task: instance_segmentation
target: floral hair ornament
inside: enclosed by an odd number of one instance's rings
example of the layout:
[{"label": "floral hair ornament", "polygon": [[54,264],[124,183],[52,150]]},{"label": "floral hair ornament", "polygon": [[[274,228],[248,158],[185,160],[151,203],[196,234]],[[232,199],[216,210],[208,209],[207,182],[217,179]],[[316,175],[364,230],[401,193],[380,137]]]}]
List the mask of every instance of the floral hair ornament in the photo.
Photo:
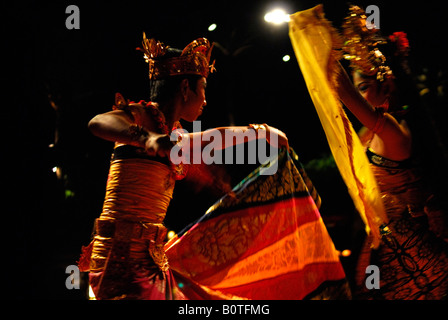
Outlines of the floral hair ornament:
[{"label": "floral hair ornament", "polygon": [[357,6],[350,6],[350,15],[346,17],[342,26],[343,30],[343,35],[345,39],[343,50],[345,51],[344,58],[350,61],[350,66],[354,69],[358,69],[364,74],[370,76],[376,75],[377,80],[382,81],[393,76],[392,70],[386,64],[386,58],[382,52],[378,49],[378,45],[386,43],[386,40],[379,34],[379,30],[373,25],[367,26],[368,22],[364,10]]},{"label": "floral hair ornament", "polygon": [[390,42],[395,44],[396,49],[394,54],[398,56],[406,57],[409,53],[410,47],[406,32],[394,32],[393,34],[389,36],[389,38]]},{"label": "floral hair ornament", "polygon": [[163,79],[171,76],[180,75],[200,75],[206,77],[215,70],[213,61],[212,65],[209,64],[211,53],[213,46],[206,38],[198,38],[185,47],[179,57],[163,58],[167,52],[169,47],[154,39],[148,39],[144,32],[142,44],[143,48],[137,48],[138,50],[143,51],[145,60],[149,65],[149,78],[152,80]]}]

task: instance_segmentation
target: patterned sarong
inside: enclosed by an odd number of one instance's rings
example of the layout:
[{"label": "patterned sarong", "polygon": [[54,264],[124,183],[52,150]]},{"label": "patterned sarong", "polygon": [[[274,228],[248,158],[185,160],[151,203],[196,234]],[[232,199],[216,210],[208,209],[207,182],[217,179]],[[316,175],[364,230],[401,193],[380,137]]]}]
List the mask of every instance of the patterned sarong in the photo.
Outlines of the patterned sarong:
[{"label": "patterned sarong", "polygon": [[[347,299],[350,295],[344,273],[338,254],[321,218],[318,207],[320,199],[294,152],[289,153],[283,150],[274,161],[278,161],[278,171],[272,175],[259,175],[263,167],[258,168],[215,204],[190,228],[165,245],[171,270],[207,290],[220,292],[226,295],[250,299]],[[185,291],[189,282],[179,284]]]}]

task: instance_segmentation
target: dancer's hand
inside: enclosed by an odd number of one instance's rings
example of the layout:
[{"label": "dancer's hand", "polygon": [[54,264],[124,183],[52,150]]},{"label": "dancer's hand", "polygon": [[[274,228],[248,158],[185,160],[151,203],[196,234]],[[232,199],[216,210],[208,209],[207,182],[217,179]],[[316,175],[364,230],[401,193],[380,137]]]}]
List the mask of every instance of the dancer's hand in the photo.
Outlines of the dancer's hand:
[{"label": "dancer's hand", "polygon": [[150,156],[169,157],[172,148],[174,144],[170,139],[170,136],[165,134],[151,133],[146,139],[145,144],[145,148],[146,153]]},{"label": "dancer's hand", "polygon": [[[289,146],[288,139],[285,133],[276,128],[275,128],[264,123],[265,124],[250,124],[249,126],[257,131],[257,133],[261,130],[266,130],[266,139],[268,143],[277,148],[281,148],[285,147],[289,150]],[[276,137],[273,136],[275,135]]]}]

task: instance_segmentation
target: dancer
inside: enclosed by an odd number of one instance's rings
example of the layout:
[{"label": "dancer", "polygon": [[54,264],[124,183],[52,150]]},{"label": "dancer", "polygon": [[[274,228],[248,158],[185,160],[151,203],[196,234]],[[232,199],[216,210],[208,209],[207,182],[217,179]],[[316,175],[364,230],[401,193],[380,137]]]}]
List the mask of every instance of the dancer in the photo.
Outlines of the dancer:
[{"label": "dancer", "polygon": [[[353,85],[344,72],[340,72],[338,92],[342,101],[366,128],[362,137],[373,172],[378,183],[389,220],[382,239],[382,245],[376,250],[370,250],[368,243],[360,258],[360,266],[371,264],[379,265],[381,276],[381,290],[368,291],[364,284],[365,272],[359,276],[358,284],[361,292],[370,298],[385,299],[448,299],[448,249],[445,243],[430,230],[428,220],[432,222],[433,214],[441,214],[440,209],[435,210],[429,203],[434,196],[418,162],[419,158],[426,156],[417,153],[419,132],[413,130],[411,121],[419,100],[412,82],[406,59],[409,51],[409,43],[404,32],[395,32],[387,39],[381,39],[377,29],[366,29],[365,14],[361,8],[354,6],[350,8],[350,16],[346,18],[343,28],[346,41],[346,58],[351,61]],[[387,57],[384,53],[388,48],[390,53]],[[359,50],[361,45],[365,50]]]},{"label": "dancer", "polygon": [[[210,65],[211,46],[207,39],[196,39],[182,51],[170,48],[144,35],[142,51],[149,65],[149,77],[151,81],[151,101],[129,102],[118,94],[113,111],[95,116],[88,125],[94,134],[104,139],[115,142],[102,214],[96,221],[96,233],[89,252],[87,247],[79,264],[84,271],[89,270],[90,284],[97,299],[297,299],[309,297],[348,297],[345,275],[340,264],[338,255],[321,219],[316,204],[318,198],[309,180],[297,170],[290,156],[287,138],[282,132],[267,125],[252,125],[244,127],[224,127],[202,132],[175,134],[180,127],[179,120],[195,121],[205,106],[206,78],[213,69]],[[191,228],[178,238],[165,245],[166,229],[163,223],[173,192],[175,180],[185,177],[187,166],[173,155],[172,150],[179,147],[188,155],[200,152],[211,143],[207,135],[225,137],[226,132],[242,132],[253,131],[252,138],[266,140],[281,151],[236,188],[221,199]],[[274,163],[279,165],[277,171],[267,175],[262,172]],[[304,224],[302,233],[307,239],[300,238],[295,232]],[[214,142],[216,148],[226,144]],[[268,265],[259,265],[263,258]],[[320,250],[310,250],[319,244]],[[315,239],[315,244],[304,241]],[[185,146],[185,140],[194,141]],[[312,277],[307,277],[308,270],[312,273]],[[199,137],[200,144],[193,143]]]},{"label": "dancer", "polygon": [[[321,14],[319,18],[326,27],[333,40],[335,47],[344,43],[343,50],[352,67],[353,84],[340,64],[334,62],[327,81],[332,83],[334,99],[340,99],[365,127],[362,137],[370,167],[377,182],[386,215],[380,218],[381,224],[373,225],[379,232],[379,244],[372,245],[375,234],[370,233],[360,256],[357,279],[357,299],[446,299],[448,292],[448,254],[446,243],[430,230],[428,222],[436,214],[440,215],[440,208],[436,209],[434,204],[428,205],[434,198],[424,178],[416,160],[422,155],[417,154],[416,144],[418,132],[412,130],[408,121],[414,111],[412,106],[418,101],[409,84],[409,70],[406,62],[409,46],[405,33],[399,32],[395,33],[387,39],[381,37],[378,29],[367,25],[365,13],[360,7],[352,6],[343,26],[344,33],[342,41]],[[367,265],[377,265],[380,271],[380,285],[378,290],[369,290],[365,285]],[[383,52],[388,45],[390,54],[386,56]],[[335,59],[336,53],[329,59]]]}]

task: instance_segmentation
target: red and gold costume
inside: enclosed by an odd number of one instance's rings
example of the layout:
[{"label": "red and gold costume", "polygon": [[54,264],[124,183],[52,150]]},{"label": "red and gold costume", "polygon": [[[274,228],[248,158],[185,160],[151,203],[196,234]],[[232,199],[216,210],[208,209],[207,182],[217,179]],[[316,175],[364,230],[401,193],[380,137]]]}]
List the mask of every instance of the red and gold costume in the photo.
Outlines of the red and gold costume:
[{"label": "red and gold costume", "polygon": [[[386,62],[386,58],[377,47],[380,42],[385,40],[378,36],[378,30],[367,28],[365,13],[357,6],[352,7],[350,16],[344,22],[344,39],[325,18],[322,5],[308,10],[299,12],[291,16],[290,37],[305,80],[324,129],[336,163],[358,211],[365,222],[368,240],[360,257],[357,282],[360,292],[359,298],[376,299],[448,299],[448,245],[429,230],[426,213],[430,213],[426,205],[430,195],[427,190],[421,174],[411,159],[399,162],[390,160],[376,154],[362,144],[343,109],[336,90],[338,68],[336,63],[343,55],[350,60],[352,65],[364,74],[372,76],[376,75],[376,80],[381,82],[394,75]],[[369,290],[365,285],[367,265],[377,265],[380,270],[380,288]],[[409,45],[402,33],[396,33],[388,39],[397,42],[399,50],[406,55]],[[379,130],[384,123],[381,116],[384,110],[380,110],[377,123],[373,131]]]},{"label": "red and gold costume", "polygon": [[[79,267],[90,271],[90,284],[97,299],[314,299],[349,298],[350,294],[338,254],[319,214],[320,199],[293,151],[283,150],[269,161],[278,161],[278,171],[272,175],[259,174],[263,167],[257,169],[215,204],[191,228],[165,245],[166,228],[163,223],[173,192],[176,174],[167,158],[150,157],[141,149],[127,145],[116,145],[111,162],[103,210],[96,222],[96,233],[90,253],[86,248]],[[184,69],[195,74],[206,75],[205,69],[209,69],[207,49],[208,42],[202,40],[193,46],[201,49],[197,58],[188,56],[193,52],[190,45],[184,52],[187,57],[174,59],[175,64],[180,67],[193,61],[194,67],[189,66]],[[150,72],[154,77],[178,74],[177,68],[150,62],[154,57],[163,53],[163,44],[145,38],[144,43],[145,56],[150,63]],[[129,104],[121,102],[119,107],[133,110]],[[155,116],[151,109],[151,104],[147,104],[149,116]]]},{"label": "red and gold costume", "polygon": [[350,295],[338,254],[320,216],[318,208],[320,201],[311,183],[297,161],[293,160],[288,152],[283,151],[277,159],[280,163],[278,172],[270,176],[259,175],[260,168],[242,181],[234,190],[219,201],[191,228],[178,238],[165,245],[166,229],[162,223],[171,198],[175,181],[169,165],[160,161],[136,157],[132,150],[119,150],[130,146],[121,146],[116,149],[111,164],[102,215],[96,221],[96,231],[90,263],[90,285],[98,299],[347,299]]},{"label": "red and gold costume", "polygon": [[[369,238],[360,256],[360,265],[357,283],[360,298],[397,300],[439,300],[448,298],[448,245],[429,230],[426,203],[431,195],[420,171],[413,163],[411,159],[403,161],[393,161],[380,156],[368,148],[367,153],[374,174],[378,182],[389,220],[387,225],[388,231],[383,234],[381,245],[377,250],[371,250]],[[370,264],[377,265],[380,269],[381,285],[379,290],[367,290],[365,286],[365,267]]]}]

